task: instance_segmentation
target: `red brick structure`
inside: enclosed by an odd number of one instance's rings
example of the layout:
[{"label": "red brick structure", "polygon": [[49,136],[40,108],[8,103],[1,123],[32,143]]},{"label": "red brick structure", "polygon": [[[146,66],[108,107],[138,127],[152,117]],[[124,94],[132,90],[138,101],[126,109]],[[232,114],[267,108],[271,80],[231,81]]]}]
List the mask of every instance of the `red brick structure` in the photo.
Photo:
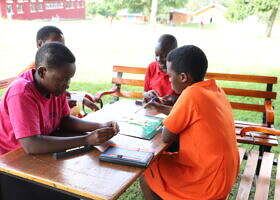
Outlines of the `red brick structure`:
[{"label": "red brick structure", "polygon": [[60,19],[85,19],[85,0],[0,0],[0,17],[4,18],[13,19],[31,20],[40,19],[44,20],[45,19],[59,18]]},{"label": "red brick structure", "polygon": [[192,13],[187,10],[183,8],[179,9],[175,9],[170,11],[169,15],[169,19],[170,23],[175,24],[186,24],[190,23],[190,22],[192,18]]}]

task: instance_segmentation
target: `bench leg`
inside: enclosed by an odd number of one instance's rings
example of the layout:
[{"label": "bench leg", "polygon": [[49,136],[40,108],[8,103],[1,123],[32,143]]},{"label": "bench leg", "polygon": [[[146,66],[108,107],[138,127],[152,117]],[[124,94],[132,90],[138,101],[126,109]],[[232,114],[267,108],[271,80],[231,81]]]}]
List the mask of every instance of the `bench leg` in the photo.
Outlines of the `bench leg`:
[{"label": "bench leg", "polygon": [[[264,152],[270,152],[272,147],[271,146],[261,145],[259,147],[259,157],[263,158],[262,157]],[[261,165],[262,161],[262,159],[259,159],[257,165],[256,171],[256,175],[259,175]]]}]

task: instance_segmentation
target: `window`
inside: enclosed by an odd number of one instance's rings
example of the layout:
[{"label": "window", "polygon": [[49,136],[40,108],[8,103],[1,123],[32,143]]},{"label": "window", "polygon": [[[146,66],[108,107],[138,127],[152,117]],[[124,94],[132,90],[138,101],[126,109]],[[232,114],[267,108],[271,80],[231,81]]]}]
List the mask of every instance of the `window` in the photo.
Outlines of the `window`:
[{"label": "window", "polygon": [[38,5],[37,3],[37,10],[39,11],[43,11],[43,4],[39,3]]},{"label": "window", "polygon": [[35,4],[30,4],[30,12],[36,12],[36,9]]},{"label": "window", "polygon": [[24,13],[23,10],[23,5],[22,4],[18,4],[16,5],[17,13],[20,14]]},{"label": "window", "polygon": [[6,6],[7,10],[7,13],[13,13],[13,10],[12,5],[8,5]]},{"label": "window", "polygon": [[45,8],[46,10],[51,9],[62,9],[63,7],[63,3],[47,3],[46,5],[45,3]]}]

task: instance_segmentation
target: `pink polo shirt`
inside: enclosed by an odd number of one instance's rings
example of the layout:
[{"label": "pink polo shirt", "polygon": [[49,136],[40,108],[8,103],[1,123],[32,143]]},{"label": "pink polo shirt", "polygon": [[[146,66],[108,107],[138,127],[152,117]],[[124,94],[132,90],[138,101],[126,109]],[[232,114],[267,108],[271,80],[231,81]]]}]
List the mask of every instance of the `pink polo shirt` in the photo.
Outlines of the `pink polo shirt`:
[{"label": "pink polo shirt", "polygon": [[70,111],[65,94],[58,96],[52,96],[49,98],[43,97],[36,88],[35,85],[33,76],[35,68],[21,74],[9,87],[1,99],[0,104],[0,154],[3,154],[20,147],[19,138],[22,138],[37,135],[49,135],[53,132],[58,129],[62,118],[69,115]]}]

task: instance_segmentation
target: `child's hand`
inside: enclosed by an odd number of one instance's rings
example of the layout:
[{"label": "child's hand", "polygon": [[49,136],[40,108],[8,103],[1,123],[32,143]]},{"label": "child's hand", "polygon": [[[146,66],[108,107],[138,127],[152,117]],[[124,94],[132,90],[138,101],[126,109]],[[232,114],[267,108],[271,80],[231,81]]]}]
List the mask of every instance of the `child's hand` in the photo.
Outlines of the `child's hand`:
[{"label": "child's hand", "polygon": [[151,101],[144,105],[144,108],[150,110],[151,111],[160,112],[160,109],[162,105],[161,104],[154,101]]},{"label": "child's hand", "polygon": [[106,127],[110,127],[114,128],[115,132],[115,136],[116,135],[118,134],[120,130],[119,131],[119,126],[117,122],[113,121],[109,121],[109,122],[104,123],[103,127],[104,125],[104,129]]},{"label": "child's hand", "polygon": [[100,145],[105,142],[109,140],[114,136],[115,136],[115,128],[113,127],[107,127],[105,128],[101,128],[91,132],[91,133],[87,135],[86,140],[87,144],[89,145],[93,145],[95,146]]},{"label": "child's hand", "polygon": [[94,111],[100,110],[99,109],[92,101],[85,97],[83,99],[83,103],[89,108]]},{"label": "child's hand", "polygon": [[144,100],[145,103],[146,101],[146,103],[150,101],[152,99],[158,97],[158,95],[156,91],[152,90],[149,91],[145,92],[144,92],[143,96]]},{"label": "child's hand", "polygon": [[68,99],[68,104],[70,108],[72,108],[76,106],[77,106],[77,101],[75,100]]}]

